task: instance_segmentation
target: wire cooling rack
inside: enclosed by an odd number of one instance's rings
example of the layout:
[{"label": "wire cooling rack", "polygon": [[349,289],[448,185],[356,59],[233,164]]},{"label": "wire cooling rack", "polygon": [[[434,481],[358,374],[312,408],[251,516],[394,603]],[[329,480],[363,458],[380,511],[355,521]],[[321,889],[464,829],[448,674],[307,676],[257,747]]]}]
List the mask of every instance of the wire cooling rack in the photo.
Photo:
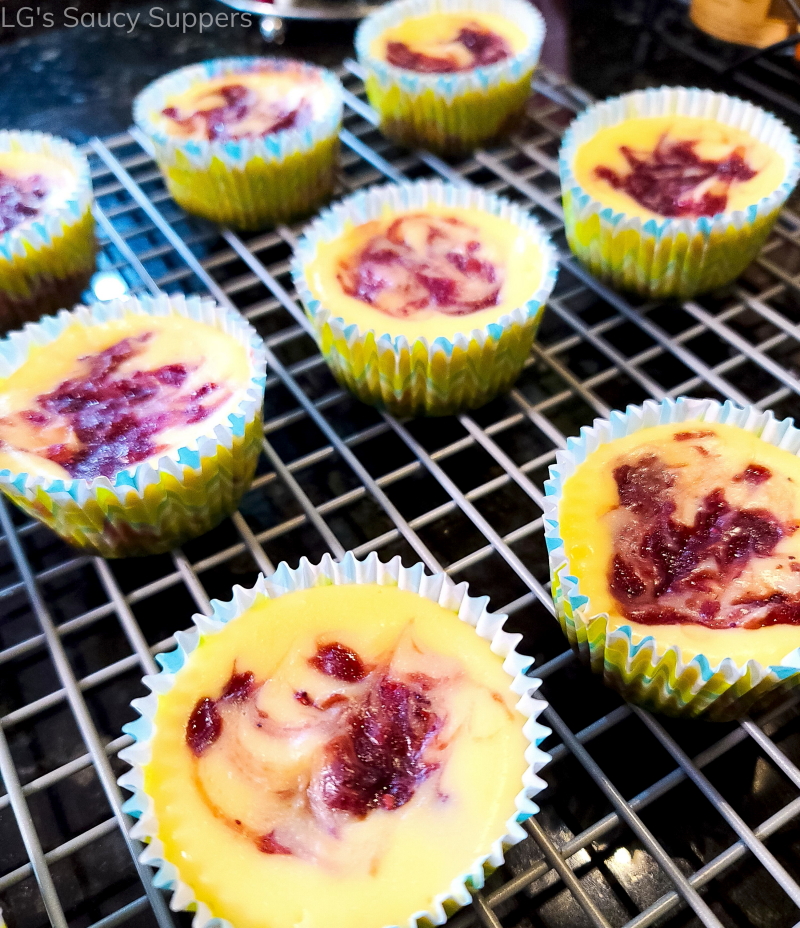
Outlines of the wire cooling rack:
[{"label": "wire cooling rack", "polygon": [[541,814],[527,824],[529,835],[451,926],[584,926],[719,925],[792,926],[800,919],[800,713],[793,701],[760,718],[727,725],[663,721],[624,704],[573,659],[552,616],[542,529],[542,482],[558,448],[585,423],[627,403],[682,394],[721,396],[791,415],[800,391],[800,217],[787,209],[759,259],[733,288],[688,302],[634,305],[601,285],[571,259],[564,243],[556,159],[560,132],[589,100],[581,91],[543,75],[537,82],[528,122],[512,143],[450,166],[427,154],[400,153],[379,135],[364,97],[356,64],[344,68],[347,110],[343,140],[342,193],[378,181],[433,176],[472,182],[530,205],[561,249],[560,276],[537,343],[516,388],[481,410],[448,419],[401,422],[362,405],[336,386],[308,333],[287,272],[297,227],[243,237],[185,216],[168,197],[145,140],[134,132],[90,145],[106,290],[204,292],[243,311],[265,338],[269,354],[263,454],[253,486],[235,517],[171,555],[112,563],[78,554],[0,501],[0,778],[0,899],[10,928],[148,926],[188,925],[188,915],[172,913],[136,858],[140,848],[128,838],[116,778],[124,767],[115,756],[131,739],[119,733],[157,653],[169,649],[193,611],[208,612],[210,597],[229,598],[232,583],[249,584],[280,561],[374,551],[449,572],[510,614],[509,628],[523,632],[551,706],[545,720],[553,728]]}]

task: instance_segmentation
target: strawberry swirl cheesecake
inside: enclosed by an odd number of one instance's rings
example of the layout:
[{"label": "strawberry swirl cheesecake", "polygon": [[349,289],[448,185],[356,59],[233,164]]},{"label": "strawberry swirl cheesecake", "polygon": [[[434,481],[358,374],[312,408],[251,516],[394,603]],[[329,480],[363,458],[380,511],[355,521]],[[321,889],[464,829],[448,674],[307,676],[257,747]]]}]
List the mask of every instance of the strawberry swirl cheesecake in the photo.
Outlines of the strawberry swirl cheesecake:
[{"label": "strawberry swirl cheesecake", "polygon": [[567,238],[572,250],[593,272],[618,287],[649,297],[686,297],[730,283],[753,261],[800,175],[800,155],[795,139],[782,122],[753,104],[710,91],[666,87],[631,93],[596,104],[580,114],[564,136],[559,161]]},{"label": "strawberry swirl cheesecake", "polygon": [[219,76],[192,86],[186,91],[167,98],[166,105],[161,111],[161,126],[167,134],[185,139],[215,141],[256,139],[291,129],[301,129],[322,118],[333,102],[332,91],[317,72],[311,71],[262,68],[253,72]]},{"label": "strawberry swirl cheesecake", "polygon": [[19,132],[0,132],[0,331],[5,331],[77,302],[94,272],[96,247],[91,209],[92,196],[88,165],[85,158],[68,142],[41,133]]},{"label": "strawberry swirl cheesecake", "polygon": [[135,316],[94,327],[71,326],[49,344],[32,350],[28,358],[14,373],[0,381],[0,467],[66,479],[77,478],[115,477],[119,471],[146,462],[157,464],[158,458],[187,444],[199,429],[210,431],[236,409],[239,394],[247,385],[248,367],[245,347],[232,338],[203,323],[173,315],[162,317]]},{"label": "strawberry swirl cheesecake", "polygon": [[480,145],[495,142],[521,126],[535,68],[544,36],[544,21],[534,6],[522,0],[450,0],[393,0],[366,18],[359,28],[355,42],[358,59],[366,71],[366,89],[370,103],[379,114],[381,131],[395,142],[411,147],[425,147],[447,156],[462,156]]},{"label": "strawberry swirl cheesecake", "polygon": [[[685,663],[699,659],[711,678],[721,666],[731,680],[734,667],[778,668],[777,676],[796,675],[800,662],[800,461],[796,454],[761,438],[756,431],[740,427],[730,420],[692,419],[650,425],[596,446],[562,482],[557,507],[557,524],[565,562],[554,571],[558,607],[565,610],[564,587],[576,581],[580,592],[571,591],[572,620],[586,630],[588,647],[600,646],[600,623],[592,630],[593,617],[603,617],[606,654],[620,655],[624,639],[635,649],[645,642],[657,652],[679,654]],[[646,689],[643,674],[651,675],[654,690],[661,672],[643,665],[633,674],[634,650],[622,687],[628,697],[640,702]],[[680,670],[672,669],[678,684],[696,693],[697,678],[680,683]],[[691,701],[687,691],[670,708],[684,708],[680,701]],[[716,708],[718,712],[734,694],[729,693]],[[708,708],[701,698],[692,712]]]},{"label": "strawberry swirl cheesecake", "polygon": [[414,72],[441,74],[463,72],[508,60],[526,44],[525,34],[512,22],[497,14],[465,11],[456,13],[442,12],[411,18],[384,32],[373,43],[371,52],[393,66]]},{"label": "strawberry swirl cheesecake", "polygon": [[[263,347],[250,326],[209,302],[163,297],[141,303],[133,300],[61,314],[45,337],[30,326],[0,346],[0,489],[71,542],[109,556],[156,553],[209,529],[232,511],[249,484],[259,451]],[[217,487],[204,501],[199,494],[209,480]]]},{"label": "strawberry swirl cheesecake", "polygon": [[334,565],[278,571],[278,598],[241,590],[231,618],[215,611],[200,638],[183,638],[184,651],[167,656],[156,702],[143,707],[151,737],[126,755],[138,769],[121,783],[142,791],[131,801],[143,814],[137,831],[152,836],[149,859],[172,865],[183,906],[194,897],[201,918],[224,918],[237,927],[361,928],[408,924],[423,915],[438,925],[463,898],[468,877],[482,885],[484,864],[498,866],[504,847],[525,835],[518,823],[532,811],[532,725],[525,720],[542,707],[518,698],[532,683],[511,669],[530,662],[515,653],[502,658],[512,638],[499,631],[500,621],[482,620],[483,637],[472,628],[486,603],[461,596],[417,592],[422,574],[398,567],[401,582],[345,580]]},{"label": "strawberry swirl cheesecake", "polygon": [[145,89],[134,102],[134,117],[138,126],[150,137],[172,196],[185,210],[215,221],[245,229],[255,229],[309,213],[330,196],[335,183],[342,107],[342,87],[331,72],[292,59],[232,58],[209,61],[170,73]]},{"label": "strawberry swirl cheesecake", "polygon": [[[375,188],[368,196],[374,217],[357,223],[350,220],[364,202],[360,195],[334,209],[335,226],[327,216],[311,225],[299,247],[295,270],[299,293],[316,328],[321,347],[335,375],[365,401],[406,413],[443,414],[461,406],[480,406],[515,380],[528,352],[555,272],[551,247],[532,218],[505,203],[466,188],[451,198],[453,188],[425,182],[398,188]],[[468,355],[481,359],[469,373]],[[395,373],[388,373],[391,353],[396,357]],[[442,364],[435,358],[441,353],[448,357]]]},{"label": "strawberry swirl cheesecake", "polygon": [[635,118],[601,130],[577,150],[574,165],[576,180],[587,192],[615,210],[649,219],[713,216],[726,211],[739,211],[773,191],[781,182],[786,172],[786,164],[779,153],[747,132],[709,119],[675,115],[671,116]]}]

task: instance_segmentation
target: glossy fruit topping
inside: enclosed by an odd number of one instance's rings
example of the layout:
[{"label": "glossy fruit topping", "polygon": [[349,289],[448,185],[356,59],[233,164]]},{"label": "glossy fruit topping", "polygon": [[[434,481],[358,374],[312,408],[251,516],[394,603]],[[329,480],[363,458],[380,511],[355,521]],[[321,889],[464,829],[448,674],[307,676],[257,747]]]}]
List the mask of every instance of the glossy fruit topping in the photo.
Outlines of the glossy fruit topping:
[{"label": "glossy fruit topping", "polygon": [[[398,41],[387,42],[386,57],[388,62],[397,67],[423,73],[450,73],[470,70],[474,68],[494,64],[511,57],[513,53],[507,41],[499,35],[473,22],[461,29],[451,42],[441,44],[441,50],[437,55],[415,50],[405,43]],[[459,53],[452,49],[453,44],[461,46]],[[464,49],[469,54],[463,55]]]},{"label": "glossy fruit topping", "polygon": [[[342,822],[362,819],[374,810],[392,811],[410,802],[419,786],[441,765],[443,748],[434,744],[444,720],[434,709],[438,681],[425,673],[395,673],[387,663],[370,669],[354,650],[338,643],[319,646],[307,663],[324,677],[347,685],[324,695],[324,685],[315,702],[306,690],[290,690],[286,696],[275,696],[272,681],[257,681],[253,673],[234,670],[217,697],[200,697],[189,716],[185,730],[186,745],[199,765],[213,749],[231,765],[231,776],[253,783],[264,804],[264,809],[245,809],[231,816],[203,789],[202,796],[216,817],[247,838],[264,854],[313,854],[308,837],[315,832],[333,834]],[[280,766],[285,753],[288,773]],[[312,745],[304,755],[302,745]]]},{"label": "glossy fruit topping", "polygon": [[21,177],[11,176],[0,171],[0,234],[9,231],[22,223],[35,217],[39,214],[48,192],[48,186],[46,181],[41,175],[32,175],[28,177]]},{"label": "glossy fruit topping", "polygon": [[[189,387],[188,382],[193,369],[184,364],[170,364],[151,370],[136,370],[135,360],[153,334],[145,334],[124,339],[101,352],[80,358],[84,369],[81,374],[63,382],[52,392],[38,395],[35,408],[0,419],[0,448],[3,444],[4,424],[12,431],[16,418],[35,425],[40,439],[55,435],[59,440],[37,453],[62,466],[73,477],[90,479],[100,475],[111,477],[121,470],[166,450],[157,437],[166,429],[198,423],[207,418],[227,397],[227,391],[211,381],[198,387]],[[7,441],[4,447],[13,448]]]},{"label": "glossy fruit topping", "polygon": [[[180,110],[173,106],[164,108],[161,114],[176,124],[187,135],[201,134],[209,141],[222,141],[261,137],[288,129],[299,128],[309,123],[311,119],[311,106],[304,98],[296,107],[278,102],[262,99],[256,90],[234,83],[213,90],[198,102],[198,108],[193,111]],[[212,104],[203,107],[203,102]]]},{"label": "glossy fruit topping", "polygon": [[216,702],[208,697],[202,697],[196,704],[189,718],[186,728],[186,742],[193,754],[198,757],[202,756],[208,748],[214,744],[222,733],[222,720],[219,714]]},{"label": "glossy fruit topping", "polygon": [[321,673],[345,682],[356,682],[362,680],[366,675],[367,671],[359,656],[352,650],[337,642],[319,646],[315,655],[308,662]]},{"label": "glossy fruit topping", "polygon": [[266,854],[291,855],[292,851],[284,845],[280,844],[276,838],[274,830],[273,831],[256,839],[255,843],[257,847],[261,852]]},{"label": "glossy fruit topping", "polygon": [[420,213],[397,217],[383,233],[373,236],[359,251],[340,263],[338,279],[345,293],[380,310],[388,315],[400,318],[413,316],[421,311],[434,310],[447,315],[462,316],[499,304],[505,269],[486,257],[478,229],[455,217],[439,217]]},{"label": "glossy fruit topping", "polygon": [[[779,515],[757,506],[750,508],[733,506],[719,487],[701,497],[689,523],[677,519],[676,475],[654,454],[645,454],[633,463],[617,465],[613,473],[619,496],[619,507],[610,514],[615,549],[607,581],[623,615],[642,624],[699,624],[717,628],[741,626],[751,628],[775,624],[800,624],[800,585],[792,577],[794,570],[791,560],[774,554],[781,540],[797,531],[797,524],[782,521]],[[768,469],[752,463],[740,477],[754,487],[772,477]]]},{"label": "glossy fruit topping", "polygon": [[743,482],[758,485],[763,483],[771,478],[772,472],[766,467],[756,464],[749,464],[741,473],[734,476],[733,479],[736,482]]},{"label": "glossy fruit topping", "polygon": [[440,720],[433,711],[430,699],[413,680],[401,681],[385,674],[375,677],[358,700],[353,703],[345,717],[344,732],[328,744],[324,764],[311,782],[310,792],[330,809],[362,818],[373,808],[397,809],[409,801],[417,788],[438,766],[434,763],[426,763],[423,756],[426,747],[440,726]]},{"label": "glossy fruit topping", "polygon": [[691,140],[669,140],[665,133],[652,152],[639,152],[627,146],[621,146],[620,150],[631,169],[624,176],[604,164],[595,168],[595,175],[615,188],[625,192],[643,207],[659,215],[673,218],[711,216],[726,210],[729,190],[732,183],[750,180],[757,173],[746,162],[742,148],[735,149],[725,158],[717,161],[701,158],[695,151],[698,142]]}]

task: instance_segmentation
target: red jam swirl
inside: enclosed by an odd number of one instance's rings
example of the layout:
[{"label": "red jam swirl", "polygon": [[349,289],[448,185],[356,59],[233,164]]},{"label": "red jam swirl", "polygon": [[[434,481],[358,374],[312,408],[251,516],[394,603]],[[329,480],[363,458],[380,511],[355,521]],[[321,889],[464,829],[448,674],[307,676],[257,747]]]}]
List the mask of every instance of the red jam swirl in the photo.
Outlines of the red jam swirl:
[{"label": "red jam swirl", "polygon": [[652,152],[642,154],[627,146],[619,146],[631,170],[624,176],[606,165],[595,167],[595,176],[607,182],[615,189],[622,190],[643,207],[662,216],[671,218],[711,216],[726,210],[729,190],[732,183],[750,180],[758,173],[745,162],[743,148],[737,148],[725,158],[718,161],[700,158],[694,149],[699,142],[693,140],[669,140],[664,133]]},{"label": "red jam swirl", "polygon": [[[222,97],[223,104],[207,108],[200,108],[191,112],[180,111],[174,106],[164,108],[161,112],[189,135],[202,134],[210,141],[222,141],[258,138],[292,128],[300,128],[311,122],[311,106],[305,99],[294,108],[260,100],[257,91],[240,84],[229,84],[214,90],[212,95]],[[245,120],[257,115],[258,131],[239,125]]]},{"label": "red jam swirl", "polygon": [[309,659],[309,664],[323,674],[345,682],[358,682],[366,676],[367,670],[360,658],[354,651],[337,642],[325,645],[320,645],[315,655]]},{"label": "red jam swirl", "polygon": [[437,217],[422,213],[403,216],[394,220],[384,233],[373,236],[359,251],[339,264],[338,280],[345,293],[395,318],[405,318],[432,309],[447,315],[462,316],[499,304],[504,270],[485,256],[478,229],[454,217]]},{"label": "red jam swirl", "polygon": [[511,47],[503,37],[475,23],[471,23],[461,29],[450,44],[459,44],[469,52],[469,61],[464,63],[460,57],[448,52],[444,45],[440,56],[414,50],[405,43],[398,41],[387,42],[386,59],[391,65],[407,70],[423,73],[450,73],[470,70],[474,68],[494,64],[509,58],[513,55]]},{"label": "red jam swirl", "polygon": [[[623,616],[643,624],[697,624],[713,628],[757,628],[777,624],[800,625],[800,593],[765,588],[764,583],[743,577],[745,571],[760,564],[772,571],[780,563],[788,578],[800,568],[792,558],[780,559],[774,553],[779,541],[797,531],[797,524],[782,522],[775,514],[762,508],[739,508],[730,504],[721,488],[714,489],[701,499],[691,525],[676,520],[675,476],[655,454],[645,454],[632,464],[617,465],[613,473],[619,496],[619,507],[613,511],[614,553],[607,581]],[[754,486],[773,478],[769,469],[753,463],[741,475],[741,480]]]},{"label": "red jam swirl", "polygon": [[[431,693],[437,682],[424,674],[393,675],[386,666],[369,669],[357,653],[338,642],[322,645],[307,662],[322,674],[352,684],[342,693],[336,693],[317,705],[305,691],[294,692],[294,698],[302,705],[315,711],[306,728],[330,733],[308,780],[296,787],[303,795],[281,795],[288,809],[298,810],[295,814],[317,816],[338,813],[357,820],[365,818],[374,809],[395,810],[409,802],[417,789],[440,765],[426,756],[444,720],[433,709]],[[185,742],[198,762],[224,737],[226,720],[233,712],[241,715],[258,730],[267,725],[272,736],[282,729],[254,704],[260,688],[269,683],[257,682],[252,672],[234,671],[216,699],[205,695],[197,701],[186,723]],[[302,854],[302,847],[293,848],[293,832],[279,823],[264,834],[251,833],[241,820],[228,816],[205,797],[214,815],[250,839],[261,852],[269,854]],[[284,734],[288,738],[297,737],[298,728],[289,726]],[[329,831],[327,818],[321,824]]]},{"label": "red jam swirl", "polygon": [[9,231],[24,222],[38,216],[48,192],[47,182],[41,175],[32,175],[24,178],[11,176],[0,171],[0,234]]},{"label": "red jam swirl", "polygon": [[[126,338],[101,352],[79,358],[86,368],[85,373],[62,382],[54,391],[36,397],[36,407],[16,414],[43,432],[49,428],[68,428],[76,442],[53,444],[38,454],[60,465],[74,478],[112,477],[119,471],[167,449],[157,441],[157,436],[166,429],[202,422],[224,401],[229,393],[211,381],[191,390],[184,389],[192,369],[184,364],[173,364],[154,369],[121,373],[119,368],[139,355],[154,333],[145,333],[139,336]],[[0,419],[0,448],[4,447],[3,424],[7,420]]]}]

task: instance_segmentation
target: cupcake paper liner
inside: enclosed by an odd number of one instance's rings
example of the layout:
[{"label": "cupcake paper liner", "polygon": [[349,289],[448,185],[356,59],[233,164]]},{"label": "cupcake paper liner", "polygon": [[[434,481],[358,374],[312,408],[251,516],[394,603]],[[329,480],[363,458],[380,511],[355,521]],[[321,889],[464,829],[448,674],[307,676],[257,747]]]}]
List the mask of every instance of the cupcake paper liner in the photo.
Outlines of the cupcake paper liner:
[{"label": "cupcake paper liner", "polygon": [[532,798],[547,786],[537,775],[549,758],[538,746],[551,732],[536,720],[548,704],[534,694],[542,681],[526,676],[534,661],[516,651],[522,635],[506,633],[502,628],[507,616],[488,612],[488,597],[470,597],[467,583],[455,584],[446,574],[427,575],[421,563],[406,569],[398,556],[383,564],[374,552],[361,562],[349,551],[339,562],[326,555],[317,566],[302,558],[296,570],[284,563],[267,579],[262,574],[253,589],[234,588],[231,602],[212,601],[212,616],[193,615],[194,629],[176,634],[177,649],[155,657],[163,669],[159,674],[144,677],[143,681],[152,693],[131,703],[141,717],[123,728],[136,742],[118,755],[133,768],[119,779],[119,784],[134,794],[124,805],[124,811],[138,819],[130,835],[148,843],[140,859],[157,870],[153,884],[172,893],[172,911],[194,910],[193,928],[233,928],[229,922],[195,897],[192,887],[181,880],[179,866],[165,859],[153,802],[144,790],[144,767],[149,763],[158,697],[173,688],[175,676],[205,636],[213,635],[263,597],[272,598],[321,585],[380,584],[411,591],[453,612],[492,645],[490,650],[504,658],[503,668],[510,677],[510,690],[521,697],[516,709],[527,719],[522,730],[530,744],[524,755],[527,766],[513,811],[506,822],[506,832],[495,839],[488,853],[479,857],[468,871],[457,876],[432,899],[429,909],[408,914],[407,926],[414,928],[419,924],[442,925],[453,911],[471,901],[470,890],[483,887],[485,875],[504,862],[504,849],[523,840],[527,834],[520,824],[539,811]]},{"label": "cupcake paper liner", "polygon": [[74,322],[91,327],[132,313],[156,316],[179,315],[210,325],[233,337],[247,348],[250,370],[248,384],[234,412],[208,435],[199,422],[196,441],[162,456],[155,465],[146,461],[118,472],[113,478],[64,479],[0,469],[0,491],[27,513],[46,524],[65,541],[81,549],[110,558],[161,553],[207,531],[233,512],[252,479],[262,444],[261,412],[266,374],[265,347],[253,328],[237,313],[204,298],[161,295],[150,298],[117,300],[62,312],[27,325],[0,342],[0,379],[7,377],[24,362],[32,346],[50,343]]},{"label": "cupcake paper liner", "polygon": [[[341,84],[331,71],[289,59],[254,57],[232,57],[212,60],[185,67],[164,76],[145,88],[134,101],[134,121],[153,143],[156,159],[173,199],[186,211],[216,222],[246,230],[253,230],[309,214],[332,194],[336,180],[343,101]],[[185,140],[165,133],[157,117],[165,107],[167,99],[201,82],[224,75],[236,75],[266,69],[292,71],[321,78],[331,97],[331,105],[322,117],[299,129],[288,129],[259,138],[230,141]]]},{"label": "cupcake paper liner", "polygon": [[[388,137],[408,147],[425,147],[444,155],[460,155],[500,138],[512,128],[521,116],[530,93],[532,75],[538,61],[545,33],[545,22],[538,10],[525,0],[396,0],[367,17],[359,27],[354,40],[358,59],[367,72],[365,84],[369,101],[379,115],[381,131]],[[473,11],[502,15],[525,32],[529,40],[522,50],[505,61],[464,72],[441,74],[426,74],[396,67],[373,56],[369,47],[382,33],[408,19],[439,12],[468,12]]]},{"label": "cupcake paper liner", "polygon": [[[396,415],[449,415],[460,409],[479,407],[510,387],[519,374],[529,352],[557,274],[556,253],[537,220],[515,204],[469,185],[452,185],[437,181],[421,181],[407,184],[391,184],[363,190],[325,210],[305,231],[297,245],[292,267],[295,286],[313,326],[319,347],[338,382],[368,404],[382,406]],[[318,245],[341,236],[351,225],[359,225],[386,215],[387,210],[398,211],[424,208],[430,204],[479,209],[507,219],[536,240],[542,252],[542,282],[526,303],[487,325],[447,338],[409,340],[406,336],[373,329],[364,330],[331,313],[311,292],[305,277],[305,267],[316,256]]]},{"label": "cupcake paper liner", "polygon": [[[615,286],[650,298],[687,297],[728,283],[737,277],[757,255],[800,174],[800,151],[793,135],[782,121],[755,105],[727,95],[706,90],[662,87],[629,93],[591,106],[574,121],[563,138],[559,161],[566,232],[570,248],[594,274]],[[648,219],[624,214],[603,205],[581,187],[572,171],[577,149],[602,129],[632,118],[677,115],[709,118],[742,130],[775,150],[785,161],[786,171],[782,185],[745,210],[724,212],[712,217]]]},{"label": "cupcake paper liner", "polygon": [[690,652],[634,630],[627,624],[610,630],[606,613],[592,614],[588,597],[580,592],[580,578],[573,576],[560,533],[559,508],[565,482],[596,448],[606,443],[656,425],[693,421],[712,422],[737,426],[792,454],[800,454],[800,433],[791,419],[777,420],[771,412],[705,399],[646,401],[641,407],[629,406],[625,412],[613,411],[608,420],[599,419],[568,441],[566,450],[558,450],[545,487],[544,527],[557,617],[572,647],[579,657],[627,700],[668,715],[725,721],[739,717],[757,705],[761,707],[800,685],[800,647],[787,654],[779,664],[766,666],[753,659],[741,665],[728,657],[713,666],[703,654]]},{"label": "cupcake paper liner", "polygon": [[72,144],[50,135],[38,132],[0,131],[0,152],[25,152],[46,156],[69,168],[76,176],[76,185],[69,199],[53,209],[47,210],[33,221],[24,223],[0,235],[0,333],[43,315],[74,304],[88,284],[94,270],[97,247],[91,210],[92,190],[88,161]]}]

